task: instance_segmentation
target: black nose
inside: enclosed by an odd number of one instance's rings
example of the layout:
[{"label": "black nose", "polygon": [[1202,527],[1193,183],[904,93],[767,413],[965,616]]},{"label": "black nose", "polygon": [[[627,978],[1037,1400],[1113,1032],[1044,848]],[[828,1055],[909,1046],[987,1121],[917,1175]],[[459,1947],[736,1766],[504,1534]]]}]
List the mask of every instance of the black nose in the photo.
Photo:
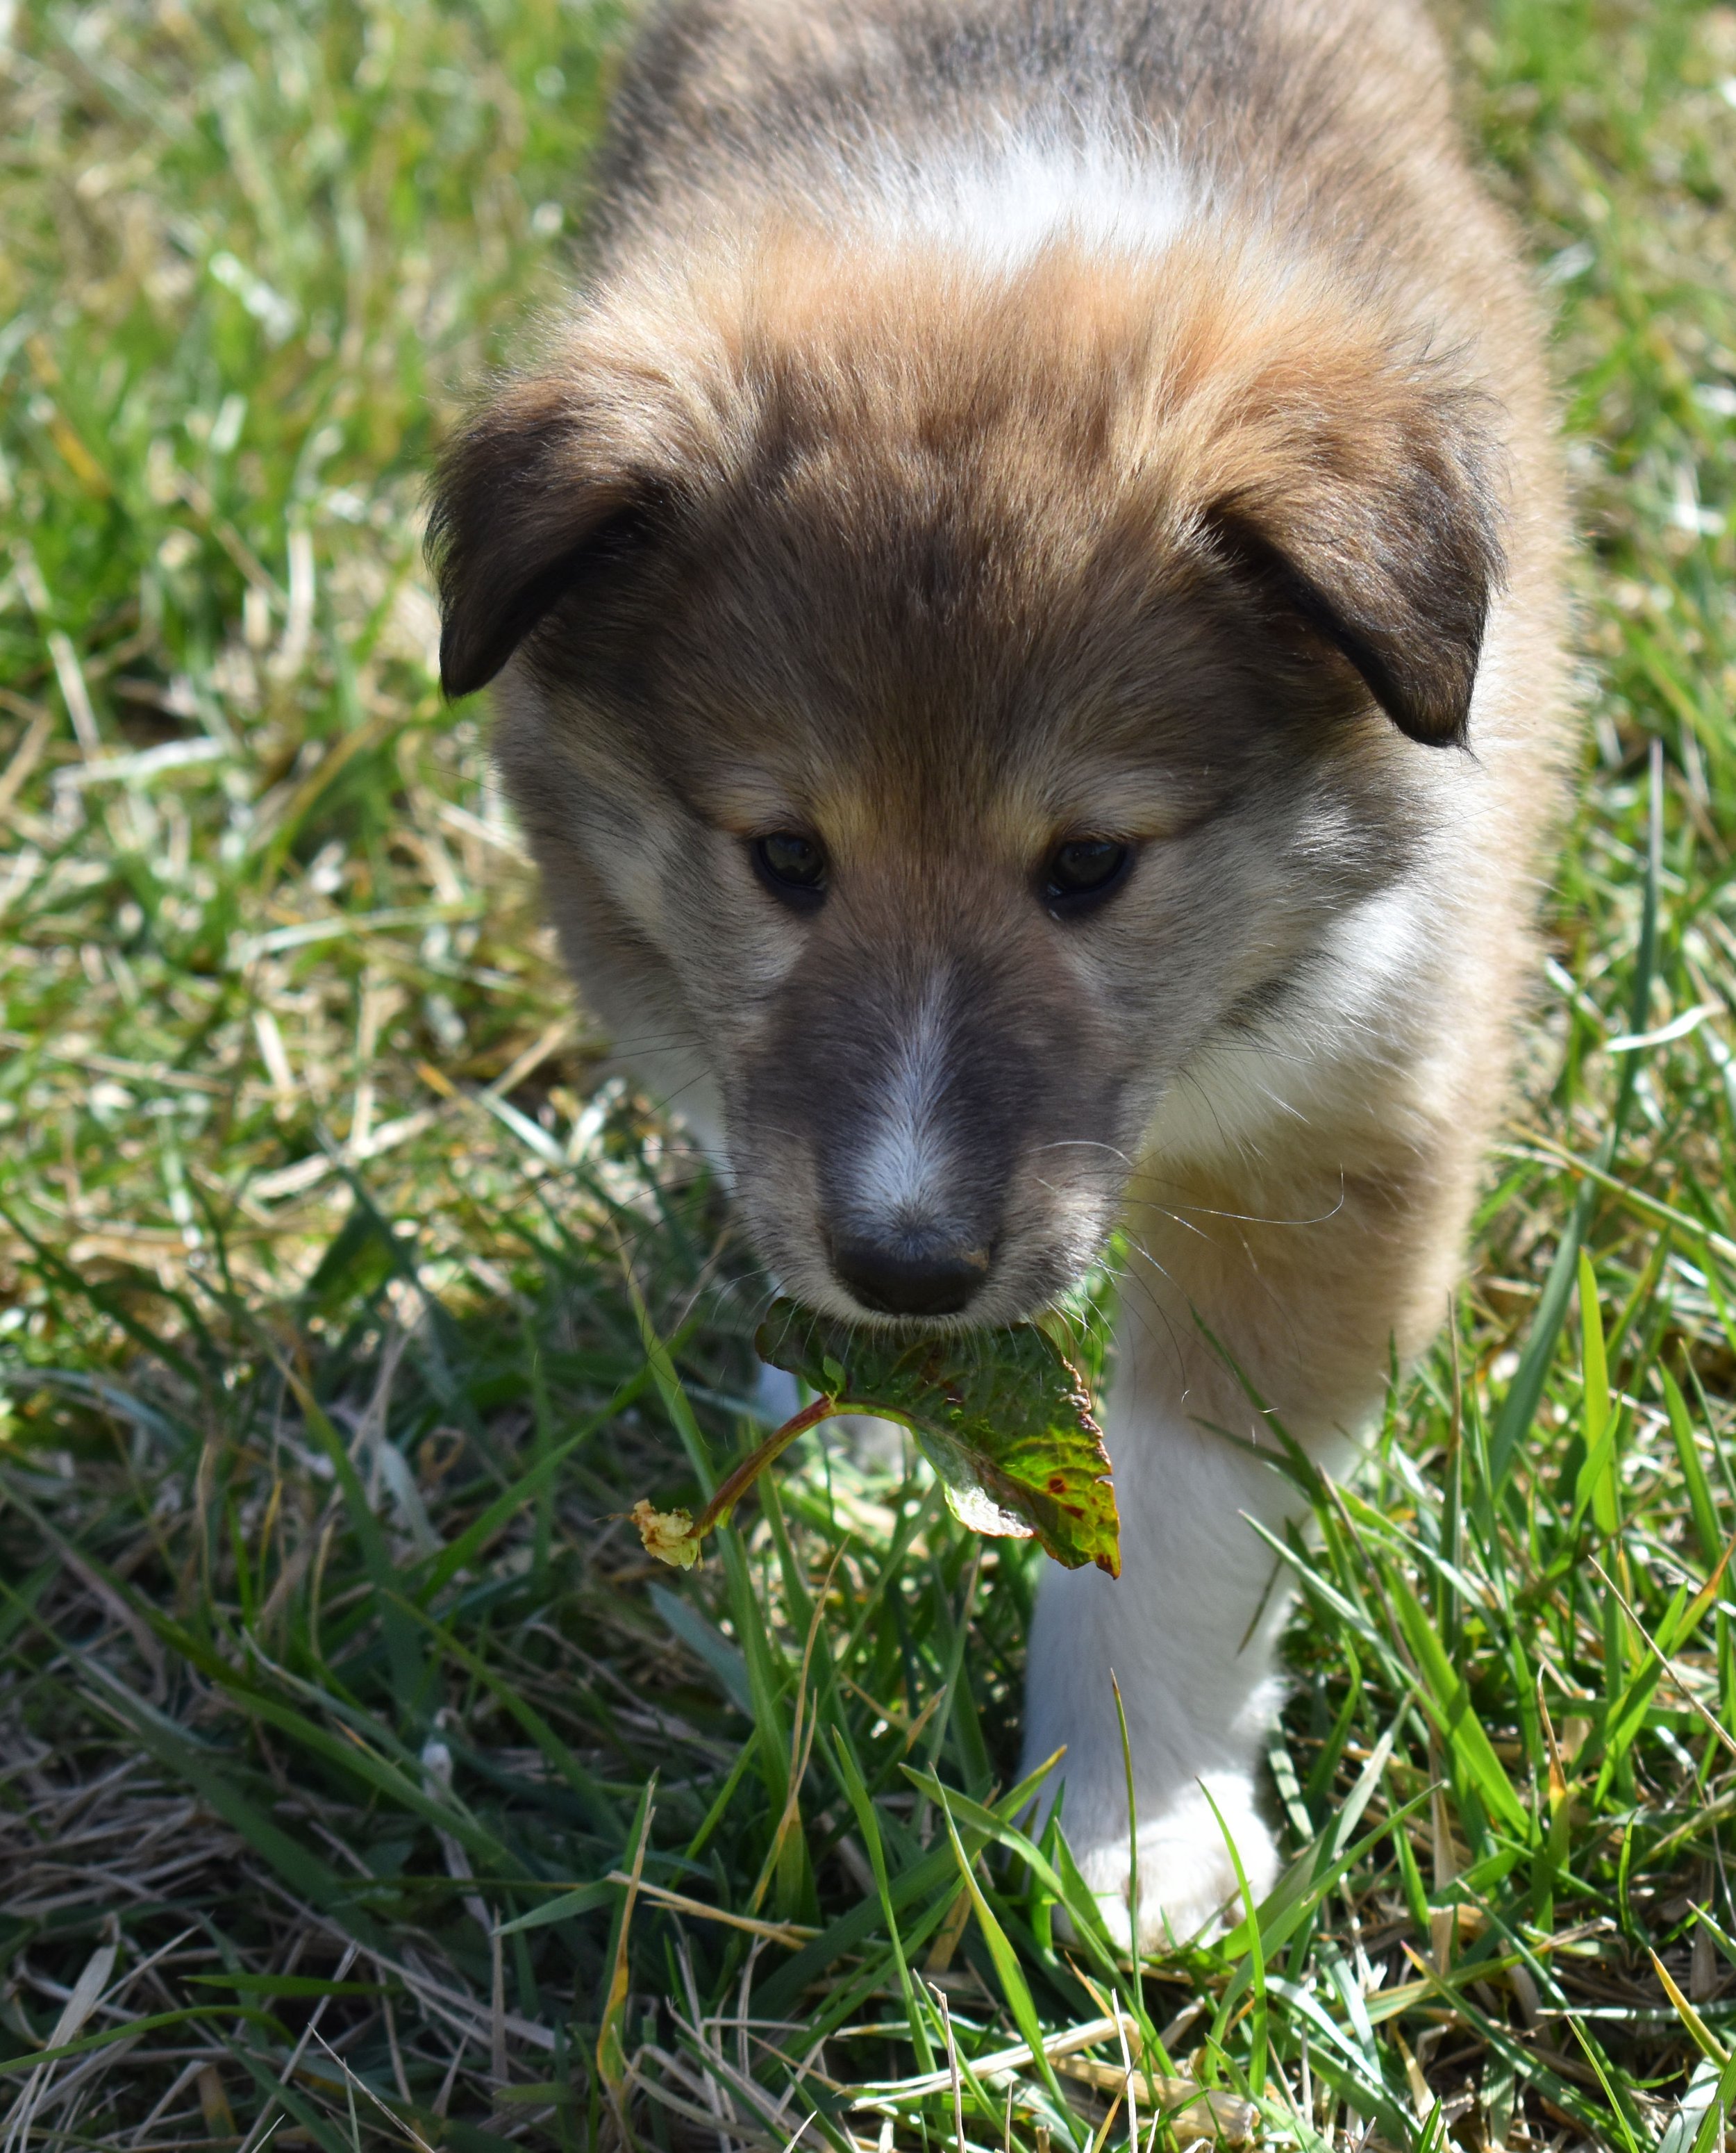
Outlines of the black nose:
[{"label": "black nose", "polygon": [[839,1243],[833,1250],[833,1266],[838,1276],[861,1304],[878,1312],[900,1316],[944,1316],[962,1311],[985,1279],[990,1265],[989,1252],[909,1240],[884,1242],[861,1239]]}]

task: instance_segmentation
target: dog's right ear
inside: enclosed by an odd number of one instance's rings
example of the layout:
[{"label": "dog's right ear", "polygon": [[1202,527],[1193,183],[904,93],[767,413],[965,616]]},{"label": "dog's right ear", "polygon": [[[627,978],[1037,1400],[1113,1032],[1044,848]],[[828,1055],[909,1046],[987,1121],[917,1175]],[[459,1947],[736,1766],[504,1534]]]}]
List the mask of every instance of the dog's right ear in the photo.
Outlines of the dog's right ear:
[{"label": "dog's right ear", "polygon": [[648,551],[667,519],[670,499],[665,470],[639,426],[622,426],[619,407],[581,392],[571,377],[522,379],[476,415],[445,450],[435,477],[427,548],[441,602],[441,687],[448,699],[466,695],[486,685],[552,608],[591,591],[602,598],[631,562]]}]

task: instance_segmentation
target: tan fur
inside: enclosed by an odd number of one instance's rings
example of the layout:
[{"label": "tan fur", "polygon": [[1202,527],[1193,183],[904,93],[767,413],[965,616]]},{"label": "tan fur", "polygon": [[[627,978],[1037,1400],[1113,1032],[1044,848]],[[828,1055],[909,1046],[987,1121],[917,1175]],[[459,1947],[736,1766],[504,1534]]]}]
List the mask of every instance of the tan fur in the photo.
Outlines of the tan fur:
[{"label": "tan fur", "polygon": [[[935,1231],[993,1257],[969,1321],[1010,1321],[1072,1285],[1119,1220],[1133,1246],[1110,1434],[1129,1533],[1124,1582],[1056,1578],[1032,1641],[1032,1752],[1066,1741],[1068,1825],[1111,1904],[1126,1875],[1124,1793],[1105,1664],[1117,1666],[1136,1739],[1147,1931],[1208,1915],[1231,1876],[1196,1781],[1215,1790],[1256,1873],[1271,1865],[1250,1779],[1282,1597],[1240,1514],[1288,1514],[1285,1484],[1215,1430],[1270,1446],[1270,1433],[1202,1336],[1209,1330],[1294,1435],[1338,1468],[1377,1406],[1390,1354],[1418,1351],[1443,1314],[1529,962],[1532,884],[1562,762],[1559,496],[1535,325],[1510,241],[1453,142],[1435,45],[1408,0],[1072,1],[685,2],[654,18],[624,86],[588,284],[537,369],[501,389],[449,455],[436,512],[450,685],[467,690],[500,671],[498,751],[573,969],[631,1061],[689,1112],[726,1168],[755,1246],[789,1290],[865,1320],[834,1266],[841,1237]],[[1128,883],[1088,919],[1051,918],[1037,891],[1054,847],[1084,835],[1137,848]],[[813,833],[831,863],[824,904],[797,913],[755,881],[748,842],[788,828]]]}]

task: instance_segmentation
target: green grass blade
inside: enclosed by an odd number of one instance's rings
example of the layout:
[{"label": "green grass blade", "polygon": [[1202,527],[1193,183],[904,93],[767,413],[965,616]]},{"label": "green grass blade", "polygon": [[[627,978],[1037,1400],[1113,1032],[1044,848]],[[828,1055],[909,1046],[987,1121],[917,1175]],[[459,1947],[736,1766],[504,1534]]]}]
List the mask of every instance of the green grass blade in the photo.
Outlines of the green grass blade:
[{"label": "green grass blade", "polygon": [[1481,1723],[1465,1681],[1452,1666],[1424,1610],[1400,1576],[1389,1575],[1388,1584],[1401,1627],[1423,1679],[1424,1703],[1440,1733],[1461,1784],[1474,1789],[1491,1815],[1530,1842],[1533,1822],[1513,1789]]},{"label": "green grass blade", "polygon": [[893,1900],[878,1821],[856,1763],[848,1747],[833,1732],[833,1747],[839,1774],[868,1853],[919,2070],[925,2073],[934,2069],[934,2056],[925,2023],[926,2011],[919,2003],[899,1932],[897,1911]]},{"label": "green grass blade", "polygon": [[[1060,2113],[1072,2115],[1043,2044],[1042,2030],[1029,1988],[1016,1955],[975,1878],[974,1857],[966,1854],[944,1789],[940,1799],[941,1813],[953,1854],[1006,2002],[1020,2033],[1031,2050],[1036,2067]],[[1072,2134],[1076,2144],[1081,2143],[1077,2125]]]},{"label": "green grass blade", "polygon": [[1666,1403],[1673,1441],[1687,1491],[1691,1514],[1704,1561],[1709,1565],[1718,1563],[1723,1552],[1723,1539],[1713,1497],[1700,1456],[1684,1398],[1669,1369],[1660,1362],[1657,1369]]}]

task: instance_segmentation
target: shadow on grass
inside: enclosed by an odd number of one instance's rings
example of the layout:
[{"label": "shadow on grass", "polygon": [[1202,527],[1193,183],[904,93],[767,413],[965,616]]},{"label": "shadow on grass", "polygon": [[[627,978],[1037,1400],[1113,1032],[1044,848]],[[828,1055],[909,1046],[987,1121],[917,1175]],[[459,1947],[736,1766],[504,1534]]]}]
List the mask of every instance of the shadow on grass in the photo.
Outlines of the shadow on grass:
[{"label": "shadow on grass", "polygon": [[[816,1655],[807,1630],[814,1534],[841,1546],[857,1637],[839,1655],[863,1696],[904,1691],[923,1760],[983,1794],[1010,1749],[1021,1594],[1002,1596],[985,1629],[976,1545],[937,1513],[929,1488],[817,1451],[691,1580],[649,1563],[621,1515],[640,1494],[680,1500],[739,1448],[756,1413],[751,1330],[766,1296],[703,1174],[659,1178],[621,1108],[584,1168],[546,1180],[519,1216],[491,1219],[466,1279],[431,1282],[414,1221],[387,1219],[356,1177],[352,1209],[297,1295],[272,1306],[228,1275],[220,1221],[206,1219],[206,1257],[171,1290],[140,1273],[85,1279],[41,1246],[33,1258],[57,1304],[83,1299],[117,1341],[109,1367],[13,1365],[0,1470],[0,1738],[6,1760],[1,1949],[27,1971],[9,2048],[109,2041],[64,2064],[32,2111],[38,2128],[104,2068],[126,2074],[129,2122],[189,2095],[188,2064],[267,2088],[305,2033],[298,2074],[272,2097],[306,2130],[344,2098],[344,2071],[461,2145],[495,2117],[554,2123],[588,2094],[622,1891],[603,1881],[629,1860],[643,1791],[657,1782],[644,1884],[746,1914],[750,1927],[673,1918],[645,1899],[631,1942],[644,2000],[729,1993],[763,1946],[752,1920],[810,1927],[859,1902],[863,1871],[837,1847],[849,1811],[806,1820],[791,1775],[812,1748]],[[96,1966],[105,2011],[65,2026],[48,2001]],[[124,2062],[139,2011],[179,2028],[169,2049]],[[643,1311],[681,1372],[680,1393],[659,1392],[640,1328]]]}]

